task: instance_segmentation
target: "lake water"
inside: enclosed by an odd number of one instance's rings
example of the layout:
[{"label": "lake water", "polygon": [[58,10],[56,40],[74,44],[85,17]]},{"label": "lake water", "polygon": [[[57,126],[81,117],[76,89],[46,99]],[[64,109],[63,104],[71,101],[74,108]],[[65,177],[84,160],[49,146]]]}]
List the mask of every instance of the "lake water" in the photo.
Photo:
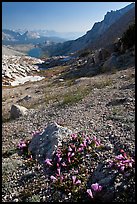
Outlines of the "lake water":
[{"label": "lake water", "polygon": [[35,47],[37,48],[34,48],[30,50],[29,50],[27,54],[32,57],[39,58],[41,57],[42,53],[42,52],[41,48]]}]

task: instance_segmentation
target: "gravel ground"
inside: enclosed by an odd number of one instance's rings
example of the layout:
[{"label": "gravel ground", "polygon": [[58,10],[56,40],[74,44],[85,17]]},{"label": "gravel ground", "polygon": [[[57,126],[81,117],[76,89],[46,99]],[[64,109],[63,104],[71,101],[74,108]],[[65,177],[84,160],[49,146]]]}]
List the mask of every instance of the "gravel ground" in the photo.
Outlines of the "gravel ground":
[{"label": "gravel ground", "polygon": [[[20,139],[31,138],[32,131],[37,130],[41,130],[50,122],[55,122],[70,129],[74,132],[77,132],[84,129],[87,133],[100,139],[103,144],[108,145],[108,150],[110,146],[110,151],[101,154],[100,161],[105,160],[119,154],[119,149],[123,149],[131,155],[134,159],[135,155],[135,72],[134,66],[117,72],[109,76],[112,83],[102,87],[94,87],[82,100],[75,104],[63,106],[60,106],[56,103],[42,104],[36,109],[31,110],[27,116],[11,121],[3,123],[2,128],[2,145],[3,153],[7,151],[15,149]],[[3,156],[2,163],[3,161],[3,202],[15,201],[16,202],[21,202],[25,201],[30,202],[40,202],[65,201],[64,195],[60,195],[59,192],[52,192],[47,176],[44,174],[42,166],[38,165],[33,165],[29,166],[28,162],[15,153],[12,153],[7,156]],[[128,194],[126,202],[135,202],[135,185],[134,174],[130,181],[125,180],[125,189],[127,189]],[[108,76],[103,75],[99,76],[93,77],[91,79],[86,78],[76,84],[85,87],[88,80],[92,82],[95,79],[101,80]],[[112,202],[125,202],[125,197],[115,196]],[[62,92],[67,91],[67,87],[62,87],[58,87],[59,93],[62,89]],[[123,177],[119,175],[117,183],[118,185],[120,183]],[[6,95],[6,88],[2,96]],[[21,90],[21,86],[20,86],[17,93]],[[30,189],[33,192],[30,196]],[[33,89],[33,83],[32,86],[29,90]],[[58,91],[55,88],[53,92]],[[67,202],[72,200],[68,198]]]}]

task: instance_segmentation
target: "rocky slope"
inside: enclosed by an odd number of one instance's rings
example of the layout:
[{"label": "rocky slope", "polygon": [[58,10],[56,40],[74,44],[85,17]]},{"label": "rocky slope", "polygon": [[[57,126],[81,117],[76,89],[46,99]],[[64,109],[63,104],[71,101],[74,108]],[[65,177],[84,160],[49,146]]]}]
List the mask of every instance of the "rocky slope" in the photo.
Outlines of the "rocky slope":
[{"label": "rocky slope", "polygon": [[[82,57],[79,66],[74,58],[70,64],[53,67],[48,70],[42,70],[41,74],[46,77],[41,81],[33,83],[28,83],[21,86],[3,88],[2,95],[2,115],[3,119],[2,130],[2,201],[5,202],[72,202],[76,201],[89,202],[135,202],[135,65],[134,46],[122,53],[116,52],[106,58],[100,58],[98,52],[94,63],[90,61],[92,57]],[[57,163],[54,153],[61,154],[56,151],[59,145],[62,150],[64,165],[68,165],[66,171],[60,166],[61,157]],[[82,144],[82,139],[85,134],[89,141],[94,141],[91,146],[87,148],[87,143]],[[109,66],[107,70],[97,72],[97,67],[101,67],[102,63]],[[75,142],[70,138],[82,135],[80,141]],[[91,190],[91,186],[96,186],[100,187],[97,191]],[[102,51],[102,56],[106,57],[106,52]],[[121,57],[122,64],[116,60]],[[66,151],[71,151],[67,153],[68,157],[66,159]],[[85,145],[85,151],[81,150]],[[77,149],[72,153],[74,147]],[[54,161],[54,168],[51,167]],[[95,72],[93,77],[93,67]],[[72,133],[76,134],[70,135]]]},{"label": "rocky slope", "polygon": [[13,55],[15,56],[19,56],[26,55],[24,53],[17,51],[16,50],[11,48],[12,47],[8,47],[3,45],[2,48],[2,55],[13,56]]},{"label": "rocky slope", "polygon": [[[85,159],[86,165],[85,167],[89,172],[91,167],[93,167],[98,176],[93,176],[95,183],[99,178],[99,174],[103,178],[98,172],[98,167],[106,164],[107,161],[120,154],[119,150],[122,149],[134,159],[135,155],[135,67],[128,66],[125,70],[121,70],[114,73],[106,74],[102,74],[92,77],[83,77],[78,79],[59,81],[61,73],[55,77],[32,84],[28,83],[23,86],[3,89],[2,94],[3,114],[10,111],[11,104],[19,104],[29,109],[28,114],[17,119],[6,121],[2,126],[2,147],[3,151],[2,166],[2,198],[3,202],[53,202],[57,201],[62,202],[67,200],[71,202],[73,201],[73,195],[66,193],[65,194],[59,190],[54,191],[49,175],[50,174],[43,169],[44,166],[36,162],[26,159],[15,150],[20,140],[32,139],[32,132],[37,130],[42,131],[50,123],[55,122],[58,124],[71,130],[75,133],[83,129],[92,139],[94,135],[102,142],[100,143],[107,146],[105,150],[97,153],[97,158],[94,164],[90,165],[89,160]],[[114,178],[107,177],[108,180],[101,181],[104,188],[104,194],[100,196],[101,202],[107,201],[114,202],[135,202],[135,182],[134,165],[129,172],[127,170],[127,176],[121,172],[116,172],[116,177]],[[91,201],[87,193],[85,199],[91,202]],[[26,95],[32,96],[26,100],[25,99]],[[108,172],[107,176],[112,175],[112,172]],[[107,185],[112,188],[107,191]],[[107,171],[104,165],[103,171]]]}]

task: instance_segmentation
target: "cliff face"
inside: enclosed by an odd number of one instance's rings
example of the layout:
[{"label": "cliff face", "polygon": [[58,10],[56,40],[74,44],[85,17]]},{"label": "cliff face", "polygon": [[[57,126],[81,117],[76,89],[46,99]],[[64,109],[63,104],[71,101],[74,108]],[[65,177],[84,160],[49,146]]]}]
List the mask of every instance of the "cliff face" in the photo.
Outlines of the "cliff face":
[{"label": "cliff face", "polygon": [[[48,49],[50,54],[53,55],[62,55],[71,53],[87,47],[89,46],[94,48],[98,48],[101,46],[105,46],[106,43],[112,43],[116,38],[121,36],[122,33],[126,30],[129,25],[133,20],[135,17],[135,4],[133,3],[121,9],[120,10],[107,12],[107,13],[104,17],[104,19],[100,22],[96,22],[92,28],[92,29],[88,31],[85,35],[77,39],[72,41],[68,41],[61,44],[58,44],[54,46],[50,46],[47,48],[45,49]],[[110,38],[108,42],[107,39],[107,38]]]}]

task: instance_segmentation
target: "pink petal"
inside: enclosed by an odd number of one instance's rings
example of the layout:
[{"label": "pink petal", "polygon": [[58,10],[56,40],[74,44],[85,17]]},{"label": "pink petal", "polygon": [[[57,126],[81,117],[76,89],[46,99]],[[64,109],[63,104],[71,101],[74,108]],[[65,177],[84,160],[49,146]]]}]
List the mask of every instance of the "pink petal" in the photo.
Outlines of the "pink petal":
[{"label": "pink petal", "polygon": [[51,180],[53,180],[54,181],[58,179],[54,176],[52,175],[50,176]]},{"label": "pink petal", "polygon": [[130,161],[129,166],[130,167],[132,167],[132,163]]},{"label": "pink petal", "polygon": [[122,171],[124,171],[125,167],[126,166],[121,166],[120,169]]},{"label": "pink petal", "polygon": [[70,164],[71,160],[70,162],[70,157],[68,157],[68,161]]},{"label": "pink petal", "polygon": [[72,149],[69,145],[68,151],[72,151]]},{"label": "pink petal", "polygon": [[131,162],[135,162],[134,159],[131,158]]},{"label": "pink petal", "polygon": [[49,161],[53,161],[50,159],[46,159],[45,162],[47,164],[51,166],[52,166],[52,163]]},{"label": "pink petal", "polygon": [[100,185],[99,184],[98,191],[101,191],[102,190],[102,186]]},{"label": "pink petal", "polygon": [[75,155],[74,152],[71,154],[71,157]]},{"label": "pink petal", "polygon": [[112,167],[113,165],[113,161],[109,161],[109,167]]},{"label": "pink petal", "polygon": [[96,146],[100,146],[100,141],[98,140],[95,141]]},{"label": "pink petal", "polygon": [[96,184],[92,184],[91,187],[94,191],[97,191],[98,189],[98,183],[94,183]]},{"label": "pink petal", "polygon": [[83,147],[84,147],[83,143],[81,143],[80,146]]},{"label": "pink petal", "polygon": [[93,195],[91,189],[87,189],[87,192],[92,199],[93,197]]},{"label": "pink petal", "polygon": [[123,154],[126,159],[127,157],[127,155],[124,151],[124,154]]},{"label": "pink petal", "polygon": [[67,166],[65,162],[64,162],[60,165],[64,166]]},{"label": "pink petal", "polygon": [[61,158],[57,159],[59,160],[59,162],[63,159]]},{"label": "pink petal", "polygon": [[57,169],[58,175],[60,175],[60,168]]},{"label": "pink petal", "polygon": [[78,180],[74,183],[77,184],[81,184],[81,180]]},{"label": "pink petal", "polygon": [[96,142],[97,139],[96,136],[93,136],[93,138]]},{"label": "pink petal", "polygon": [[101,191],[102,190],[102,186],[97,183],[93,184],[92,183],[91,188],[95,191]]},{"label": "pink petal", "polygon": [[74,184],[76,180],[76,176],[72,176],[73,184]]},{"label": "pink petal", "polygon": [[71,154],[71,152],[68,152],[68,158]]},{"label": "pink petal", "polygon": [[60,176],[60,181],[62,182],[64,178],[63,176]]},{"label": "pink petal", "polygon": [[131,161],[129,160],[124,160],[123,163],[129,163]]}]

